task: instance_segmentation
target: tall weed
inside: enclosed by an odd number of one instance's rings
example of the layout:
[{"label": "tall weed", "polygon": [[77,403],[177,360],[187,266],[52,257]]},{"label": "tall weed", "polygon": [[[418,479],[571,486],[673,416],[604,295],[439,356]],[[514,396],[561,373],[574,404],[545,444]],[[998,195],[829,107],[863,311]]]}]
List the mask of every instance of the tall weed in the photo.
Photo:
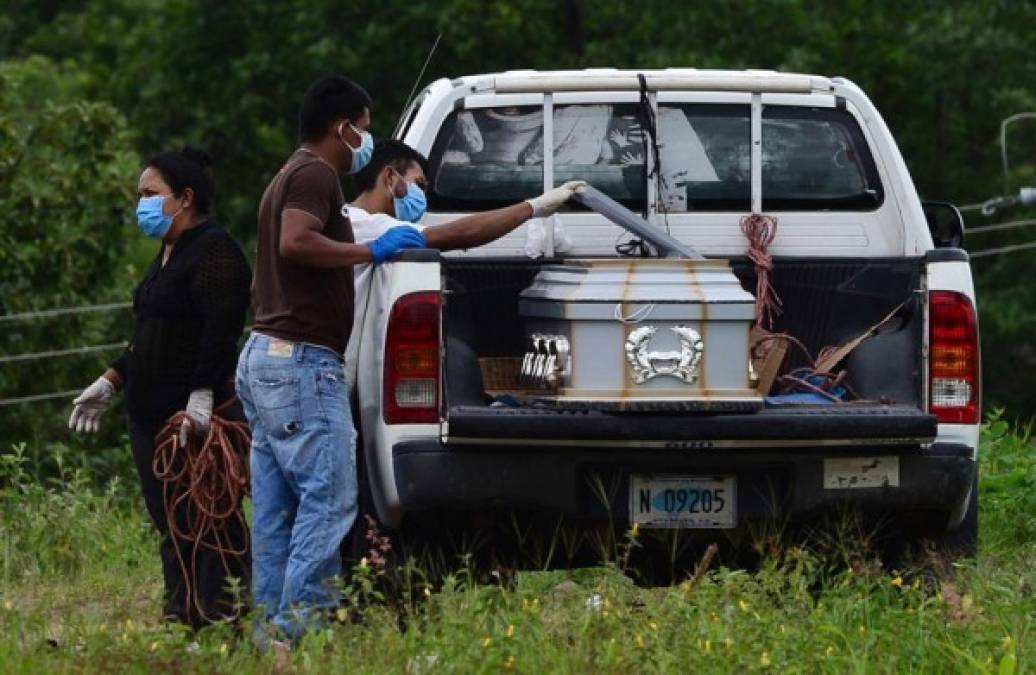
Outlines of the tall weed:
[{"label": "tall weed", "polygon": [[125,508],[126,490],[137,490],[114,478],[101,490],[79,469],[68,469],[61,455],[55,457],[56,472],[52,477],[39,481],[31,472],[25,444],[18,444],[8,454],[0,454],[0,553],[0,580],[7,585],[31,576],[74,578],[89,564],[115,558],[135,560],[150,537],[139,516]]},{"label": "tall weed", "polygon": [[1036,542],[1036,447],[1032,437],[1033,421],[1013,426],[1003,419],[1003,411],[995,409],[982,429],[979,457],[980,485],[980,522],[986,545],[998,547],[1008,544],[1017,545]]}]

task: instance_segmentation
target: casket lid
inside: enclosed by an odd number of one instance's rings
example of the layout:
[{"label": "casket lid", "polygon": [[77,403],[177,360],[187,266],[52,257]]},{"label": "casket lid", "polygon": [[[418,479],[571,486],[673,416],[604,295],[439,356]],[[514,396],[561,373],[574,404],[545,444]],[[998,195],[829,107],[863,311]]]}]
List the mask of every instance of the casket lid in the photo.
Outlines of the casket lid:
[{"label": "casket lid", "polygon": [[543,268],[534,279],[532,285],[520,293],[523,300],[541,300],[567,302],[642,303],[716,303],[754,304],[755,298],[745,291],[725,260],[708,260],[656,259],[634,260],[615,260],[579,260]]},{"label": "casket lid", "polygon": [[520,296],[520,313],[526,317],[609,320],[614,318],[636,316],[662,320],[672,319],[751,320],[754,316],[754,297],[743,288],[725,260],[640,259],[636,260],[580,260],[543,268]]}]

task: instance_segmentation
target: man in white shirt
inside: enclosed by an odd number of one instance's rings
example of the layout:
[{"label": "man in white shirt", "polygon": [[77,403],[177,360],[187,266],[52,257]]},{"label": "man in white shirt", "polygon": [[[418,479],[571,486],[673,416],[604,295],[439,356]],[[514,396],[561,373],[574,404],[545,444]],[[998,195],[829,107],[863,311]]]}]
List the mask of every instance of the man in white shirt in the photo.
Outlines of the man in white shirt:
[{"label": "man in white shirt", "polygon": [[[426,203],[424,194],[427,188],[427,160],[422,154],[400,141],[384,140],[377,142],[370,163],[354,177],[360,194],[351,204],[344,207],[352,223],[356,244],[372,241],[394,226],[411,225],[424,234],[428,248],[447,250],[476,247],[500,238],[532,218],[546,217],[555,213],[585,182],[573,181],[548,191],[537,197],[506,207],[463,217],[451,222],[427,228],[418,222],[423,215]],[[357,265],[357,276],[363,273]]]},{"label": "man in white shirt", "polygon": [[[505,207],[462,217],[448,223],[427,227],[419,224],[426,208],[425,192],[427,188],[427,160],[420,152],[397,140],[382,140],[377,143],[369,164],[353,177],[360,194],[352,203],[341,207],[352,224],[356,244],[364,244],[376,239],[393,227],[407,224],[422,232],[429,248],[442,250],[463,249],[479,246],[500,238],[532,218],[539,218],[551,216],[586,183],[581,181],[571,181],[531,199]],[[346,372],[351,382],[355,382],[357,349],[368,306],[373,266],[356,264],[354,268],[355,288],[355,315],[352,336],[346,352]]]}]

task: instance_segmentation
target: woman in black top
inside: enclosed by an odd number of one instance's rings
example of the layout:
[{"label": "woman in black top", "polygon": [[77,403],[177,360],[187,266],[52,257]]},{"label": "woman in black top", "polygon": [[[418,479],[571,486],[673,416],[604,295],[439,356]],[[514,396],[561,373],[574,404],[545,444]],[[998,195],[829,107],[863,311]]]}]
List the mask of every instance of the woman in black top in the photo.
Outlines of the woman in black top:
[{"label": "woman in black top", "polygon": [[[234,395],[232,376],[236,368],[237,348],[249,302],[251,273],[243,253],[232,237],[211,218],[213,187],[207,171],[208,156],[186,148],[180,152],[162,152],[149,160],[138,181],[138,225],[145,234],[162,240],[161,248],[133,295],[134,327],[130,345],[101,377],[75,399],[69,427],[81,432],[97,432],[100,418],[116,392],[125,389],[131,444],[147,509],[162,537],[160,548],[165,586],[165,617],[198,626],[204,617],[232,617],[235,599],[227,591],[229,576],[243,580],[242,597],[248,598],[249,556],[229,557],[227,570],[219,553],[200,546],[193,571],[191,547],[169,537],[163,501],[163,486],[153,472],[155,439],[169,417],[183,409],[187,416],[179,432],[182,440],[190,433],[201,434],[207,432],[213,410]],[[202,616],[189,600],[176,547],[192,578]],[[234,549],[242,547],[246,537],[240,526],[233,526],[229,537]],[[188,513],[176,513],[180,526],[188,525]],[[236,417],[233,412],[220,411],[223,417]]]}]

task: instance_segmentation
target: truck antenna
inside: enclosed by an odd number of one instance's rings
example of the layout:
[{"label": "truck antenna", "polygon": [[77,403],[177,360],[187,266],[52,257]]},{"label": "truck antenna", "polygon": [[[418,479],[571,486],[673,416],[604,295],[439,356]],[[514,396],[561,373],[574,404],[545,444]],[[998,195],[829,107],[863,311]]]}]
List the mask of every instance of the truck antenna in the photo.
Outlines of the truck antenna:
[{"label": "truck antenna", "polygon": [[431,48],[417,77],[402,109],[396,127],[396,132],[398,132],[403,121],[403,118],[413,99],[419,85],[442,37],[441,30]]}]

